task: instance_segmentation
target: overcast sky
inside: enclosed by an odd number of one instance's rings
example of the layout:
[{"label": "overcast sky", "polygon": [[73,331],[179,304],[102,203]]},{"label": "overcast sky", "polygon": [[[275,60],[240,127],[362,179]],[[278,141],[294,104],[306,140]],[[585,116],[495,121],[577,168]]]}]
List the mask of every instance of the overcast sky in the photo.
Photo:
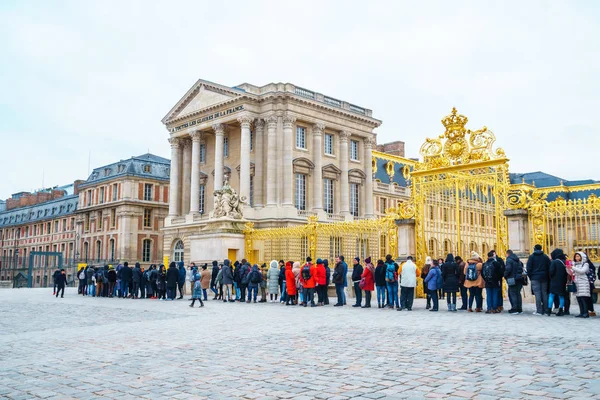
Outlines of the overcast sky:
[{"label": "overcast sky", "polygon": [[169,158],[168,134],[160,120],[198,78],[230,86],[246,82],[261,86],[270,82],[288,82],[372,109],[374,117],[384,122],[376,131],[379,142],[405,140],[407,156],[415,158],[424,139],[444,133],[440,121],[454,106],[469,118],[468,128],[477,129],[485,125],[497,135],[497,146],[505,148],[513,172],[543,171],[569,179],[600,179],[600,1],[437,1],[228,1],[5,1],[0,2],[0,171],[0,199],[19,191],[49,186],[60,185],[87,178],[89,153],[92,168],[148,152]]}]

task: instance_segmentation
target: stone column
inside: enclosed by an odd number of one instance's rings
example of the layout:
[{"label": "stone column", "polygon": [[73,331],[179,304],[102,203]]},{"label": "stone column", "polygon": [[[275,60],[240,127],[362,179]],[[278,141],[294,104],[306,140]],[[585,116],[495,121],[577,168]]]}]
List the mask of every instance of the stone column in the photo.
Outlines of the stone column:
[{"label": "stone column", "polygon": [[239,120],[241,127],[240,158],[240,182],[239,193],[240,197],[245,197],[248,202],[250,201],[250,126],[254,119],[248,116],[243,116],[237,119]]},{"label": "stone column", "polygon": [[254,206],[261,209],[264,205],[263,192],[264,183],[263,168],[263,146],[264,124],[264,120],[258,119],[255,123],[255,130],[254,137],[255,135],[254,152],[255,155],[254,160],[255,167],[254,182]]},{"label": "stone column", "polygon": [[365,194],[364,213],[366,218],[372,218],[374,214],[373,207],[373,187],[372,164],[372,146],[374,143],[374,139],[370,137],[364,138],[364,148],[363,155],[364,171],[366,175],[364,188]]},{"label": "stone column", "polygon": [[293,129],[296,119],[293,115],[286,114],[283,118],[283,158],[282,156],[283,163],[283,196],[282,207],[294,207],[293,198],[293,192],[294,188],[293,183],[294,182],[292,161],[293,157]]},{"label": "stone column", "polygon": [[314,165],[313,178],[313,205],[312,210],[316,212],[323,210],[323,189],[322,166],[322,152],[323,154],[322,135],[326,125],[318,123],[313,126],[312,132],[313,138],[313,161]]},{"label": "stone column", "polygon": [[340,214],[345,216],[349,214],[349,190],[348,159],[349,155],[348,142],[350,135],[348,132],[343,131],[339,133],[339,145],[340,167],[341,171],[340,184]]},{"label": "stone column", "polygon": [[191,170],[190,199],[190,214],[198,214],[199,212],[200,177],[200,142],[203,134],[199,131],[195,131],[190,134],[192,141]]},{"label": "stone column", "polygon": [[186,137],[183,141],[183,158],[182,169],[181,173],[183,178],[181,191],[182,193],[181,214],[186,215],[190,210],[190,196],[191,174],[192,152],[192,145],[191,141]]},{"label": "stone column", "polygon": [[215,132],[215,155],[214,186],[214,190],[219,190],[222,188],[223,184],[224,158],[224,144],[225,124],[214,124],[213,128]]},{"label": "stone column", "polygon": [[180,143],[179,139],[175,138],[170,138],[169,142],[171,146],[171,159],[170,176],[169,199],[169,216],[178,216],[180,211],[179,208],[180,197],[179,178],[179,155]]},{"label": "stone column", "polygon": [[267,128],[267,141],[268,149],[266,157],[267,161],[267,207],[275,207],[277,204],[276,188],[277,184],[277,166],[276,153],[277,149],[276,145],[277,139],[276,134],[278,118],[274,114],[266,118]]}]

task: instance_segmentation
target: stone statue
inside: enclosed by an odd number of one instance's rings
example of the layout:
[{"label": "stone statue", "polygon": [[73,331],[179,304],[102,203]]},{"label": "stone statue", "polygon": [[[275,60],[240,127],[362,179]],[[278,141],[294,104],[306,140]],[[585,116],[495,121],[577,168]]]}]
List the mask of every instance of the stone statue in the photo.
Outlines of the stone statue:
[{"label": "stone statue", "polygon": [[229,184],[226,179],[222,188],[214,192],[214,217],[216,218],[227,217],[235,219],[243,219],[243,213],[242,208],[244,204],[247,204],[245,197],[240,197],[234,189]]}]

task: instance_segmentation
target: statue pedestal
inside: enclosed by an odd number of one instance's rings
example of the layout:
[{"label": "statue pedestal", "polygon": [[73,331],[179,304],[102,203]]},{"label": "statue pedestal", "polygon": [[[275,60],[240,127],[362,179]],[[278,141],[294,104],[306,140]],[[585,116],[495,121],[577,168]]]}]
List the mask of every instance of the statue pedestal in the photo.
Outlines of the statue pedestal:
[{"label": "statue pedestal", "polygon": [[190,246],[190,260],[196,264],[203,263],[210,263],[214,260],[221,262],[227,258],[233,261],[242,259],[244,254],[244,236],[243,232],[244,226],[247,221],[244,219],[236,219],[225,217],[210,219],[207,224],[199,233],[189,236]]}]

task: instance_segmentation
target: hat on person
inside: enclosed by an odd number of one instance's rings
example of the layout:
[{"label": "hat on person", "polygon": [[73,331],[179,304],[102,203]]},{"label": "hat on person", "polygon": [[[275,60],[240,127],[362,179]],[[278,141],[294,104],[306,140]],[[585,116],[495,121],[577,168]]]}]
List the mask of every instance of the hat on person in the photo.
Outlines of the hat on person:
[{"label": "hat on person", "polygon": [[366,264],[370,264],[371,262],[371,257],[368,257],[364,260]]},{"label": "hat on person", "polygon": [[318,264],[323,264],[323,262],[321,258],[318,258],[316,262]]},{"label": "hat on person", "polygon": [[311,257],[307,257],[306,260],[306,262],[311,262],[312,260],[312,258]]},{"label": "hat on person", "polygon": [[477,252],[473,251],[471,253],[471,258],[474,259],[481,259],[480,255]]},{"label": "hat on person", "polygon": [[356,257],[353,259],[357,261],[357,263],[360,262],[360,258],[358,257]]}]

